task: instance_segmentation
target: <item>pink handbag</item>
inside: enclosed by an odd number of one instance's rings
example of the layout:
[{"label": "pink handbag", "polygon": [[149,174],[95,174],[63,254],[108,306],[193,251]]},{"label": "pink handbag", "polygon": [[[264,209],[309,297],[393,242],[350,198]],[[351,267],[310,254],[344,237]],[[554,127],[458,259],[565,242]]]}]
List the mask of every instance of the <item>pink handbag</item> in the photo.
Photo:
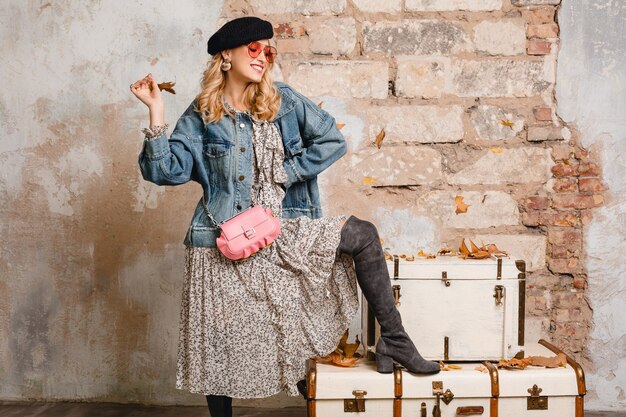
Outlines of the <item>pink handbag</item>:
[{"label": "pink handbag", "polygon": [[258,205],[253,205],[247,209],[231,218],[218,224],[209,213],[203,197],[202,202],[206,212],[209,217],[221,230],[220,236],[216,239],[217,246],[221,253],[227,258],[233,260],[241,260],[249,257],[265,247],[270,246],[280,233],[280,223],[278,218],[274,216],[271,210]]}]

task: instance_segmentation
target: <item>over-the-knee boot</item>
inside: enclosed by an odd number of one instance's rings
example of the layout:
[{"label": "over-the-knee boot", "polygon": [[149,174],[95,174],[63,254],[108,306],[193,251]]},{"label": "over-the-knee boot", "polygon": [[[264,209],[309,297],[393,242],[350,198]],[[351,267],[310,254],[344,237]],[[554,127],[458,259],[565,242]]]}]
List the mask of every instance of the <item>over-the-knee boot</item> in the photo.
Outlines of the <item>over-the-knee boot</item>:
[{"label": "over-the-knee boot", "polygon": [[232,417],[232,397],[223,395],[205,395],[210,413],[210,417]]},{"label": "over-the-knee boot", "polygon": [[380,325],[381,334],[376,345],[376,352],[377,370],[381,373],[393,373],[393,359],[404,367],[410,372],[421,374],[433,374],[440,371],[439,363],[425,360],[419,353],[403,327],[400,314],[396,307],[386,262],[377,229],[371,222],[362,220],[354,216],[350,216],[343,227],[338,251],[351,255],[354,261],[356,275],[361,290]]}]

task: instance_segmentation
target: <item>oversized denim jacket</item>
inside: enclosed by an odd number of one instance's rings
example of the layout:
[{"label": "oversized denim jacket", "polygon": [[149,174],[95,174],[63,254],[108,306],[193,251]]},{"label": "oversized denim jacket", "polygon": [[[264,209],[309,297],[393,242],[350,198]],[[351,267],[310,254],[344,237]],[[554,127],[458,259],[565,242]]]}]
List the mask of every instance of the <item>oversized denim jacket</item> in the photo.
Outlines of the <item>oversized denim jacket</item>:
[{"label": "oversized denim jacket", "polygon": [[[193,101],[177,122],[168,140],[166,132],[151,140],[145,140],[138,161],[143,178],[158,185],[179,185],[192,180],[201,184],[208,209],[217,222],[224,221],[251,206],[251,193],[253,176],[252,155],[252,122],[246,113],[236,113],[236,120],[226,115],[216,122],[205,124],[195,111]],[[285,151],[284,166],[288,177],[283,205],[282,218],[293,218],[304,215],[313,218],[320,218],[322,213],[316,176],[346,153],[345,139],[336,126],[335,118],[306,97],[285,83],[276,81],[281,97],[280,109],[274,120],[281,133]],[[193,246],[216,247],[215,241],[221,232],[208,218],[204,211],[200,197],[184,240],[184,245]]]}]

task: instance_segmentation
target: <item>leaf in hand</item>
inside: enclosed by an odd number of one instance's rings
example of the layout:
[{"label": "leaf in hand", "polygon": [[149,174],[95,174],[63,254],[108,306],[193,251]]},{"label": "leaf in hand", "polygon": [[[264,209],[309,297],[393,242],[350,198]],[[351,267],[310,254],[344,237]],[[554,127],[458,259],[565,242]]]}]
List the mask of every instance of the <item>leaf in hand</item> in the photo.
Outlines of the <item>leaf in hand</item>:
[{"label": "leaf in hand", "polygon": [[376,137],[375,142],[376,145],[378,149],[380,149],[382,145],[383,140],[385,136],[385,133],[384,128],[383,128]]},{"label": "leaf in hand", "polygon": [[172,94],[176,94],[174,88],[173,90],[173,86],[177,83],[173,82],[162,82],[164,83],[159,83],[157,84],[159,89],[162,90],[164,90]]}]

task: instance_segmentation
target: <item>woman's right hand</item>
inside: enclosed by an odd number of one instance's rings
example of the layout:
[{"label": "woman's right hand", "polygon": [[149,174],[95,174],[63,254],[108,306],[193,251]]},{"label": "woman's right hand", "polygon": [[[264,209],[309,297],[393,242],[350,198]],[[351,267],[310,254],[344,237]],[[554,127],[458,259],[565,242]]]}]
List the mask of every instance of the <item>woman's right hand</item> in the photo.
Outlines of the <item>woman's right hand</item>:
[{"label": "woman's right hand", "polygon": [[156,81],[152,76],[150,72],[146,77],[137,81],[130,85],[130,88],[134,95],[150,109],[163,108],[163,100],[161,92]]}]

